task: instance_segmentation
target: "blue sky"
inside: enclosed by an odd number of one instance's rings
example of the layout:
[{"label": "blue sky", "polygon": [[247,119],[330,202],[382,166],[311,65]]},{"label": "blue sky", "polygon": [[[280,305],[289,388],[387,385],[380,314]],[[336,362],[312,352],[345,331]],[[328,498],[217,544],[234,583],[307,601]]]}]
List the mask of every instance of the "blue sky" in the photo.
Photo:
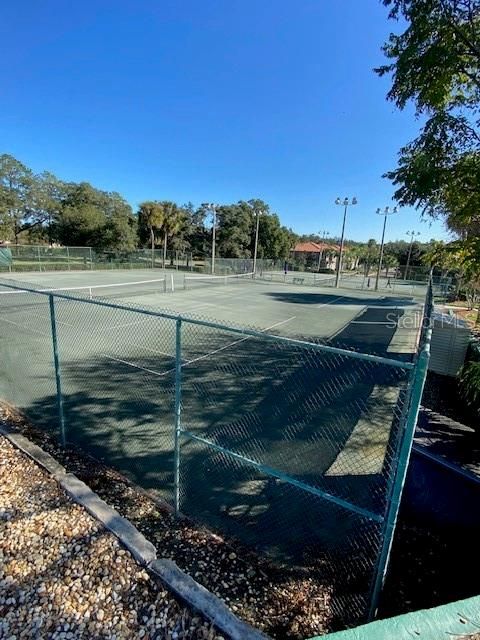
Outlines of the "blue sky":
[{"label": "blue sky", "polygon": [[[211,201],[222,203],[257,197],[266,200],[288,226],[301,234],[326,229],[333,235],[340,234],[342,210],[334,205],[335,198],[356,195],[360,203],[349,212],[347,237],[362,240],[381,235],[382,219],[374,214],[375,209],[391,203],[392,185],[380,175],[395,165],[398,149],[417,134],[418,126],[411,109],[401,113],[384,100],[390,81],[376,77],[371,68],[382,63],[381,45],[395,24],[387,22],[387,10],[376,0],[157,0],[78,2],[28,1],[3,4],[0,34],[3,46],[2,83],[0,99],[0,152],[11,153],[38,172],[46,168],[66,180],[86,180],[103,189],[120,191],[134,207],[144,199],[171,199],[181,203]],[[418,212],[405,209],[388,221],[387,239],[405,238],[407,229],[421,231],[420,240],[447,237],[441,222],[421,222]]]}]

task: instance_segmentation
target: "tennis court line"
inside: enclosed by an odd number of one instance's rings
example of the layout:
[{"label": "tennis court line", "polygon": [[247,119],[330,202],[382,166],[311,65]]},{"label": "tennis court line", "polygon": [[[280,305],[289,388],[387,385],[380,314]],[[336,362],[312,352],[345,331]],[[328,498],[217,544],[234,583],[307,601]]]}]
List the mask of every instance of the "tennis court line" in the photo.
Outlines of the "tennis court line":
[{"label": "tennis court line", "polygon": [[346,297],[345,295],[341,295],[325,303],[315,305],[316,308],[321,308],[332,304],[336,301]]},{"label": "tennis court line", "polygon": [[6,319],[1,316],[0,317],[0,321],[1,321],[14,325],[18,327],[34,333],[36,333],[44,337],[50,337],[50,334],[41,332],[35,329],[33,329],[19,323],[9,320]]},{"label": "tennis court line", "polygon": [[[210,357],[210,356],[247,340],[252,339],[252,336],[245,336],[247,337],[241,338],[208,353],[188,361],[187,361],[181,365],[183,367],[204,359]],[[296,316],[292,316],[292,317],[276,323],[268,327],[266,327],[260,330],[261,333],[265,332],[276,327],[287,323],[296,318]]]},{"label": "tennis court line", "polygon": [[118,329],[141,324],[151,321],[151,317],[146,318],[138,320],[133,322],[125,323],[117,325],[113,325],[104,327],[101,331],[108,331],[114,329]]},{"label": "tennis court line", "polygon": [[[128,361],[113,357],[101,352],[100,355],[109,359],[155,375],[159,377],[163,377],[175,371],[175,367],[164,372],[160,372],[137,365]],[[226,349],[234,345],[253,338],[250,336],[245,336],[213,351],[188,361],[182,362],[181,367],[183,367],[198,361],[209,357],[214,354]],[[289,318],[278,322],[268,327],[263,328],[261,332],[267,331],[273,328],[287,323],[296,318],[296,315]],[[169,356],[173,358],[175,356]]]},{"label": "tennis court line", "polygon": [[361,316],[368,307],[366,306],[362,306],[358,312],[354,314],[352,319],[350,319],[346,322],[343,325],[327,338],[328,342],[329,341],[334,339],[344,331],[355,319]]},{"label": "tennis court line", "polygon": [[149,369],[135,364],[128,361],[124,360],[108,355],[104,353],[100,353],[99,355],[106,358],[126,365],[152,374],[160,377],[165,375],[171,371],[173,371],[176,369],[172,369],[164,373]]},{"label": "tennis court line", "polygon": [[[65,325],[69,327],[73,327],[76,326],[72,324],[64,321],[58,320],[57,316],[55,319],[56,324],[61,324]],[[46,316],[40,315],[35,317],[41,318],[45,320],[51,320],[50,316]]]}]

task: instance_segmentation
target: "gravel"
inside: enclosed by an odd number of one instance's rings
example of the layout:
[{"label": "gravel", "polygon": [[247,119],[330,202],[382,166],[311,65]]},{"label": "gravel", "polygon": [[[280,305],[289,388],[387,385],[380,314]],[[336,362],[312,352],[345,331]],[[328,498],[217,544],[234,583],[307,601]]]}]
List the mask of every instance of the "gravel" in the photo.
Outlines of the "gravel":
[{"label": "gravel", "polygon": [[12,446],[5,437],[0,436],[0,638],[19,640],[23,638],[87,638],[119,640],[135,638],[179,640],[183,639],[222,640],[210,624],[180,604],[157,582],[150,577],[121,546],[115,537],[103,529],[101,525],[64,494],[55,481],[27,457]]},{"label": "gravel", "polygon": [[158,557],[172,559],[182,569],[210,591],[221,598],[238,617],[276,639],[298,639],[327,633],[331,623],[330,600],[331,588],[307,572],[276,566],[234,541],[220,537],[186,518],[177,519],[166,505],[155,501],[138,487],[132,485],[120,474],[76,449],[69,448],[62,450],[50,436],[43,431],[35,428],[10,408],[4,408],[3,414],[8,423],[57,459],[65,468],[83,481],[104,500],[130,521],[156,547]]}]

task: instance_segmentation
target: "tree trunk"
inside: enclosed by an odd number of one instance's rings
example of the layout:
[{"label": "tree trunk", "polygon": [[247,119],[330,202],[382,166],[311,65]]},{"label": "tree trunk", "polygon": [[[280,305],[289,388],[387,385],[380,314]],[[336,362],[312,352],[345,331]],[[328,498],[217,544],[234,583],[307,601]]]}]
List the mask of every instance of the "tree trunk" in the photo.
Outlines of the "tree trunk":
[{"label": "tree trunk", "polygon": [[164,237],[163,256],[163,269],[165,269],[166,260],[167,250],[167,232],[165,231]]},{"label": "tree trunk", "polygon": [[155,242],[154,244],[155,238],[153,228],[152,226],[150,230],[151,236],[151,254],[152,266],[152,270],[154,267],[154,250]]}]

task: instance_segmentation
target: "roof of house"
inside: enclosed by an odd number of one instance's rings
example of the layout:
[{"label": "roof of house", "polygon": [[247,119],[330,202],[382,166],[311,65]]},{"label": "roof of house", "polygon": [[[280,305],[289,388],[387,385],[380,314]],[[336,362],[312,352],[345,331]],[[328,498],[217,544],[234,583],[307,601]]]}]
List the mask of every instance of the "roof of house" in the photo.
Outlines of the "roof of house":
[{"label": "roof of house", "polygon": [[330,250],[339,251],[339,246],[335,244],[319,243],[310,241],[296,244],[293,250],[295,252],[316,253],[320,253],[321,251]]}]

